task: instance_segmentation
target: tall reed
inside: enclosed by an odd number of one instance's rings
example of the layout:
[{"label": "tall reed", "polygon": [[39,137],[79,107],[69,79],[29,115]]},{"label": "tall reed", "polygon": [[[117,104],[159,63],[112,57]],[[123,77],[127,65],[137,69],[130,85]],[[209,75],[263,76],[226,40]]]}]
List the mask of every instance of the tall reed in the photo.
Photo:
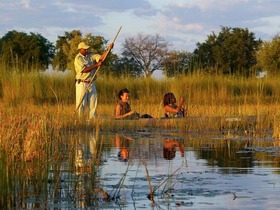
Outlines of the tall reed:
[{"label": "tall reed", "polygon": [[[98,171],[97,167],[100,163],[100,155],[102,152],[102,141],[96,140],[96,146],[93,146],[95,156],[89,161],[83,159],[83,155],[79,156],[75,151],[79,151],[80,145],[84,142],[70,134],[76,126],[82,129],[86,129],[85,125],[77,123],[73,125],[73,112],[60,106],[35,105],[23,103],[21,105],[4,107],[1,102],[0,115],[0,184],[1,188],[0,197],[0,209],[13,209],[26,208],[28,209],[41,208],[61,202],[65,199],[61,188],[63,184],[63,175],[62,171],[67,170],[69,175],[77,173],[76,177],[69,179],[74,181],[64,188],[69,188],[70,194],[74,202],[83,199],[85,204],[97,201],[94,198],[98,192],[95,189],[99,186],[96,180]],[[88,185],[79,187],[80,177],[85,176],[89,173],[90,175]],[[87,190],[92,197],[88,198],[80,197],[79,193],[83,194],[83,190]],[[62,164],[68,161],[67,168]]]},{"label": "tall reed", "polygon": [[[163,95],[167,92],[173,92],[178,100],[182,95],[186,100],[184,105],[188,110],[188,116],[235,116],[258,115],[267,115],[271,116],[279,115],[278,110],[280,95],[279,85],[280,81],[277,77],[259,79],[255,78],[247,78],[215,75],[214,76],[195,73],[190,75],[167,79],[141,78],[136,79],[128,77],[118,78],[98,76],[98,78],[95,82],[98,94],[98,112],[100,116],[113,116],[114,108],[118,100],[117,94],[120,89],[124,88],[128,88],[131,94],[131,98],[130,102],[133,110],[135,110],[141,114],[147,113],[157,118],[163,117],[163,104],[162,106]],[[74,110],[75,102],[75,92],[74,75],[70,73],[61,74],[29,73],[11,73],[2,71],[0,81],[0,99],[4,107],[10,106],[17,107],[24,104],[35,105],[39,108],[43,105],[59,107],[64,110]],[[69,114],[65,112],[66,116]]]},{"label": "tall reed", "polygon": [[[254,78],[241,78],[221,76],[212,76],[193,74],[194,75],[183,76],[176,78],[165,79],[141,78],[137,79],[128,77],[124,78],[116,78],[99,76],[95,83],[97,87],[99,104],[114,104],[117,100],[117,94],[120,89],[127,88],[131,91],[131,103],[140,104],[161,104],[163,96],[166,92],[173,92],[177,97],[184,96],[189,105],[205,105],[209,106],[218,105],[268,104],[278,103],[280,94],[279,85],[280,81],[277,77],[260,79]],[[74,75],[70,74],[62,74],[26,73],[17,74],[15,73],[2,73],[0,82],[2,90],[2,101],[13,104],[24,101],[31,102],[34,104],[51,103],[73,104],[75,100],[75,90]]]}]

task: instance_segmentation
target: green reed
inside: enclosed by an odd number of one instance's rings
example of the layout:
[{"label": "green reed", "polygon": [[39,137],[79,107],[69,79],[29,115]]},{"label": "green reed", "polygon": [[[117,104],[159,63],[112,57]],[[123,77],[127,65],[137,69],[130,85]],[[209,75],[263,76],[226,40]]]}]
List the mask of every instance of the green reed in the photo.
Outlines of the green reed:
[{"label": "green reed", "polygon": [[56,75],[52,74],[36,73],[2,73],[1,82],[2,86],[0,86],[2,94],[2,100],[10,104],[15,105],[24,102],[35,104],[50,103],[64,103],[66,104],[74,102],[73,92],[75,91],[74,84],[74,80],[72,75],[70,74],[65,75],[61,74]]},{"label": "green reed", "polygon": [[[96,155],[88,162],[84,162],[82,158],[77,166],[77,160],[82,157],[77,153],[83,137],[72,132],[75,125],[83,129],[87,129],[85,125],[77,123],[73,126],[69,126],[71,120],[73,124],[73,113],[67,115],[64,111],[71,112],[60,107],[49,107],[43,106],[22,104],[16,107],[11,106],[4,109],[1,103],[0,116],[0,184],[1,188],[0,199],[0,205],[1,209],[23,208],[43,208],[51,203],[55,204],[61,202],[62,196],[61,186],[66,184],[65,188],[68,188],[70,196],[73,201],[81,200],[85,200],[85,204],[92,201],[98,192],[94,189],[99,187],[97,179],[98,167],[100,163],[100,156],[103,149],[101,140],[96,139],[96,145],[92,153]],[[62,175],[62,171],[67,171],[68,175],[73,174],[77,174],[69,178],[72,182],[65,184]],[[87,174],[90,174],[88,185],[81,186],[80,181],[83,176],[87,177]],[[79,197],[85,189],[93,197],[89,198]],[[66,166],[61,164],[67,162]]]},{"label": "green reed", "polygon": [[[98,167],[101,161],[102,150],[110,148],[103,148],[102,138],[98,138],[98,132],[105,132],[125,130],[137,131],[147,129],[151,131],[174,133],[174,135],[185,134],[189,131],[195,131],[199,133],[211,129],[216,130],[220,128],[224,125],[226,131],[242,128],[245,132],[247,124],[242,122],[227,122],[224,117],[216,118],[219,120],[212,121],[208,118],[197,118],[193,122],[189,119],[179,119],[165,120],[155,119],[151,122],[147,120],[135,121],[117,121],[111,118],[105,119],[99,118],[89,123],[77,120],[74,114],[74,104],[66,105],[57,99],[56,105],[45,103],[39,105],[33,101],[29,102],[8,103],[5,98],[1,100],[0,113],[0,184],[1,188],[0,197],[0,205],[3,209],[18,208],[43,208],[49,203],[61,202],[49,197],[51,195],[57,199],[61,197],[61,186],[65,185],[68,190],[70,202],[79,203],[80,207],[91,206],[96,202],[97,193],[107,194],[100,187],[98,176]],[[91,131],[96,136],[96,143],[93,154],[96,154],[91,160],[87,161],[82,160],[82,165],[77,164],[77,160],[80,154],[78,153],[79,147],[87,137],[82,136],[83,130]],[[216,104],[204,104],[194,112],[190,108],[190,116],[200,115],[201,113],[210,114],[211,110],[215,116],[223,112],[223,108],[218,113]],[[277,104],[270,107],[270,114],[266,108],[266,104],[263,105],[259,104],[258,107],[260,113],[268,112],[270,116],[275,116],[275,126],[280,125],[275,114],[279,110]],[[258,128],[266,131],[271,125],[272,122],[269,117],[258,120],[258,126],[253,125],[254,129]],[[110,115],[112,112],[112,105],[99,105],[98,111]],[[256,105],[245,104],[239,107],[245,115],[244,106],[249,110],[256,110]],[[157,90],[149,80],[145,86],[153,90],[159,95],[162,90]],[[66,184],[63,181],[62,171],[67,170],[69,172],[67,180],[72,180]],[[147,109],[136,99],[131,101],[136,108],[142,107],[143,111]],[[230,141],[225,141],[219,146],[225,148],[230,148]],[[133,88],[135,84],[128,81],[126,85],[131,85],[130,88],[133,96]],[[227,153],[223,156],[234,154],[232,150],[225,150]],[[194,110],[198,105],[189,102]],[[67,168],[61,166],[62,162],[66,162]],[[147,105],[153,107],[159,107],[158,101],[156,105]],[[81,184],[82,179],[86,180],[86,185]],[[231,108],[231,105],[226,105],[224,109]],[[113,84],[106,92],[114,88]],[[166,85],[169,81],[160,83]],[[178,90],[178,95],[183,93]],[[194,144],[200,141],[193,141]],[[117,86],[116,90],[122,86]],[[176,87],[172,91],[176,92]],[[217,142],[213,139],[213,143]],[[27,200],[31,200],[28,204]]]},{"label": "green reed", "polygon": [[[161,105],[163,96],[167,92],[173,92],[178,98],[181,96],[185,97],[187,105],[229,105],[252,104],[265,104],[278,103],[280,94],[279,85],[280,81],[277,77],[260,79],[252,78],[239,78],[227,76],[214,76],[194,74],[193,75],[183,76],[176,78],[165,79],[141,78],[137,79],[128,77],[124,78],[116,78],[99,76],[95,83],[97,87],[99,102],[101,104],[110,104],[114,105],[118,99],[117,96],[118,91],[123,88],[128,88],[131,93],[131,103],[144,106],[152,104]],[[0,81],[0,96],[5,103],[12,104],[17,104],[23,101],[31,102],[35,104],[49,103],[54,104],[58,103],[67,104],[73,104],[75,100],[75,90],[74,75],[69,73],[63,74],[27,73],[2,73]]]},{"label": "green reed", "polygon": [[[280,94],[279,86],[280,81],[277,77],[260,79],[254,78],[247,78],[227,76],[218,76],[204,75],[196,73],[191,75],[183,76],[176,78],[163,79],[145,78],[132,78],[128,77],[118,78],[98,76],[96,83],[98,95],[98,112],[100,116],[113,117],[114,113],[114,108],[118,100],[118,91],[123,88],[129,88],[131,95],[130,101],[132,109],[142,114],[148,113],[156,118],[160,118],[164,116],[162,103],[163,95],[167,92],[173,92],[178,100],[181,96],[185,98],[185,107],[188,111],[188,116],[201,116],[205,117],[228,116],[267,115],[273,122],[273,116],[279,116],[279,110],[278,106]],[[65,119],[64,123],[69,127],[73,126],[73,119],[76,119],[73,113],[75,109],[75,92],[74,75],[69,73],[64,74],[24,73],[15,73],[1,72],[0,84],[1,102],[4,107],[10,107],[18,110],[25,106],[35,105],[33,109],[49,109],[56,112],[63,112],[60,117]],[[94,125],[101,125],[100,129],[114,129],[115,123],[106,121],[100,120]],[[145,127],[145,123],[139,124],[128,123],[131,125],[122,125],[134,129]],[[87,127],[81,122],[76,122],[75,127]],[[185,129],[185,120],[181,124],[177,123],[179,128]],[[266,126],[271,126],[265,122],[265,126],[258,124],[259,128],[264,130]],[[203,129],[205,123],[201,123],[200,128]],[[165,128],[169,128],[170,123],[166,123]],[[51,117],[55,112],[50,112]],[[188,124],[189,128],[194,126]]]}]

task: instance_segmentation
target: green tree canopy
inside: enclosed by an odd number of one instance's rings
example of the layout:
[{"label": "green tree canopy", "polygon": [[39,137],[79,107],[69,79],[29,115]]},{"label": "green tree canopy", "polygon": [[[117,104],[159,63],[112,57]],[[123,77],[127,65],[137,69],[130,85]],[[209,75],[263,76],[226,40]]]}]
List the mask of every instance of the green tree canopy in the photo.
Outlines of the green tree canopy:
[{"label": "green tree canopy", "polygon": [[165,76],[170,77],[178,76],[189,72],[193,69],[191,67],[193,54],[189,52],[181,51],[172,51],[168,53],[166,59],[163,61],[162,66],[163,72]]},{"label": "green tree canopy", "polygon": [[194,64],[192,64],[198,68],[198,69],[202,69],[208,73],[212,73],[208,71],[211,71],[215,65],[215,59],[213,53],[213,48],[216,42],[216,36],[213,32],[212,34],[208,36],[207,40],[203,43],[196,43],[197,47],[194,51]]},{"label": "green tree canopy", "polygon": [[256,64],[256,53],[260,44],[261,44],[261,40],[256,40],[254,34],[247,29],[225,27],[221,27],[221,32],[217,35],[213,33],[209,35],[207,40],[203,43],[197,43],[197,48],[194,52],[197,61],[201,61],[201,68],[216,68],[224,74],[239,74],[248,76],[252,67]]},{"label": "green tree canopy", "polygon": [[61,71],[70,70],[74,70],[74,59],[78,51],[77,50],[78,43],[82,41],[82,33],[78,30],[72,30],[74,31],[64,33],[64,36],[58,36],[55,47],[56,52],[54,58],[52,65],[53,69],[56,70]]},{"label": "green tree canopy", "polygon": [[143,72],[142,70],[134,59],[134,58],[121,57],[114,63],[114,67],[111,72],[111,75],[117,77],[125,76],[126,77],[135,77],[133,78],[141,77],[143,76]]},{"label": "green tree canopy", "polygon": [[275,74],[280,72],[280,36],[278,35],[277,35],[270,41],[263,42],[263,43],[257,53],[257,57],[258,65],[263,71],[267,71],[271,74]]},{"label": "green tree canopy", "polygon": [[[74,70],[74,59],[78,52],[77,47],[80,42],[83,41],[88,45],[92,47],[89,50],[93,53],[98,54],[102,54],[106,49],[107,40],[100,36],[93,36],[91,33],[87,34],[83,37],[81,32],[78,30],[74,30],[70,32],[65,32],[64,36],[59,36],[55,46],[56,52],[53,63],[52,62],[53,68],[53,69],[61,71],[65,71],[66,69],[75,71]],[[102,69],[101,73],[106,74],[110,74],[107,72],[109,72],[111,68],[110,66],[115,59],[116,61],[116,55],[109,53],[109,54],[106,59],[105,64],[102,68]]]},{"label": "green tree canopy", "polygon": [[52,59],[54,55],[54,46],[45,38],[39,34],[32,33],[28,34],[23,32],[10,31],[0,39],[0,56],[1,62],[3,66],[9,69],[15,69],[21,71],[31,71],[46,70]]}]

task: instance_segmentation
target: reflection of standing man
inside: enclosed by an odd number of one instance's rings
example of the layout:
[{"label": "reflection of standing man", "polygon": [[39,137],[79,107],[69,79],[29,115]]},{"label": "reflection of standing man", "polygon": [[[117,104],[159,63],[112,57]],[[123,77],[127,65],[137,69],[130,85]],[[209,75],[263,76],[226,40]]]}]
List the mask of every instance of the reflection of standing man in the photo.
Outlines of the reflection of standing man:
[{"label": "reflection of standing man", "polygon": [[[101,66],[109,50],[113,49],[113,44],[110,44],[108,48],[102,55],[89,53],[88,50],[91,47],[82,42],[78,46],[79,52],[75,58],[74,63],[76,74],[75,82],[76,90],[76,107],[78,110],[79,118],[83,114],[86,107],[89,106],[89,119],[96,118],[97,96],[96,88],[93,82],[96,78],[92,79],[93,76],[95,76],[96,69]],[[82,99],[83,95],[85,97]]]},{"label": "reflection of standing man", "polygon": [[94,134],[92,134],[87,138],[83,137],[79,138],[79,141],[76,148],[75,161],[76,171],[77,173],[81,173],[81,171],[86,171],[92,167],[92,162],[94,161],[95,165],[99,163],[94,160],[97,158],[98,154],[97,155],[96,139]]},{"label": "reflection of standing man", "polygon": [[76,184],[75,188],[77,197],[76,201],[78,206],[83,209],[87,207],[88,203],[87,202],[86,203],[87,199],[85,195],[85,192],[90,192],[88,191],[92,190],[90,185],[88,183],[89,180],[95,180],[97,176],[91,176],[92,171],[98,170],[99,164],[94,158],[98,156],[97,155],[96,139],[94,134],[90,134],[88,137],[88,135],[79,137],[79,141],[76,143],[75,152],[75,171],[76,177],[75,179],[79,180]]}]

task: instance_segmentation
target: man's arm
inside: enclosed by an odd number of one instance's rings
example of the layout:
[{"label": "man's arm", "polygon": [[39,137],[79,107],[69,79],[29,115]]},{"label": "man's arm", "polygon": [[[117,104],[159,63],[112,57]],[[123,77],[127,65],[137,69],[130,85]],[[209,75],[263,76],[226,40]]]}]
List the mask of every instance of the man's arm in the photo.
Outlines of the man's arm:
[{"label": "man's arm", "polygon": [[109,44],[109,45],[107,49],[101,56],[99,60],[102,62],[103,62],[107,55],[110,51],[112,48],[113,50],[114,44],[113,43]]},{"label": "man's arm", "polygon": [[112,42],[108,47],[108,49],[103,53],[99,59],[99,60],[100,61],[95,64],[91,66],[87,67],[85,67],[82,71],[82,73],[87,73],[97,68],[103,64],[104,60],[109,52],[114,46],[114,45]]},{"label": "man's arm", "polygon": [[85,67],[82,71],[82,73],[87,73],[97,68],[102,65],[102,61],[99,61],[99,62],[91,66],[87,67]]}]

